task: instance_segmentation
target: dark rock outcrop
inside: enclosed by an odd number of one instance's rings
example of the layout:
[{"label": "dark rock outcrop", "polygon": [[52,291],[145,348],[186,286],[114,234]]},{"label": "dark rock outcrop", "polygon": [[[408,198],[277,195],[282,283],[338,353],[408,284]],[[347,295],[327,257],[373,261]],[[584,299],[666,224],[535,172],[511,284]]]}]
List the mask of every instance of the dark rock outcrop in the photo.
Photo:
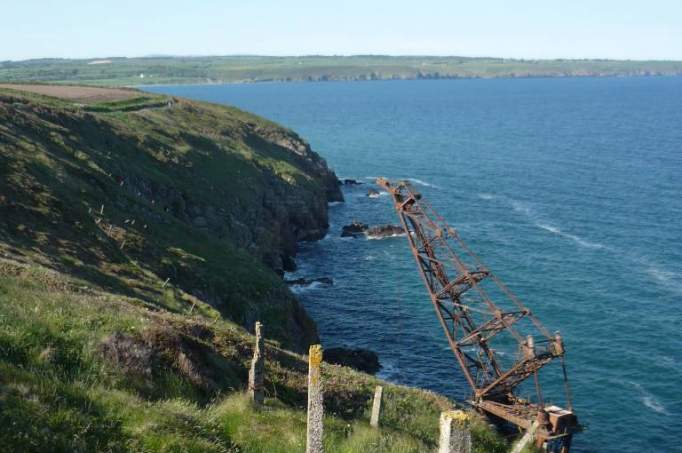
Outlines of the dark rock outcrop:
[{"label": "dark rock outcrop", "polygon": [[[306,176],[300,180],[285,174],[280,174],[264,165],[254,162],[257,171],[239,176],[231,185],[205,178],[199,183],[187,183],[185,179],[192,176],[192,172],[185,172],[162,182],[134,169],[123,166],[112,172],[122,191],[133,197],[142,199],[210,235],[230,238],[237,247],[247,250],[280,275],[285,271],[295,270],[294,258],[297,252],[297,242],[320,240],[328,231],[328,202],[344,202],[335,173],[327,166],[326,161],[310,148],[308,143],[292,131],[267,123],[246,122],[230,130],[225,130],[214,140],[185,131],[177,139],[179,143],[183,142],[189,147],[204,149],[213,155],[219,155],[224,152],[222,140],[239,141],[260,154],[289,162]],[[185,110],[199,108],[182,101],[171,115],[182,115]],[[139,215],[157,220],[158,214],[150,210]],[[241,185],[248,187],[248,191],[241,191]],[[214,196],[206,197],[207,191]],[[116,136],[109,141],[115,142]],[[73,127],[79,127],[75,121]]]},{"label": "dark rock outcrop", "polygon": [[364,232],[368,238],[377,239],[382,238],[402,235],[405,233],[403,228],[398,225],[392,225],[389,224],[385,225],[380,225],[369,228]]},{"label": "dark rock outcrop", "polygon": [[393,225],[389,224],[372,226],[372,228],[366,224],[357,221],[353,221],[352,223],[343,227],[341,237],[356,237],[365,236],[371,239],[379,239],[389,237],[397,236],[405,234],[404,229],[399,225]]},{"label": "dark rock outcrop", "polygon": [[329,363],[346,366],[370,374],[374,374],[380,370],[381,366],[377,354],[371,350],[356,348],[335,347],[324,350],[324,361]]},{"label": "dark rock outcrop", "polygon": [[342,180],[342,184],[348,186],[353,186],[362,185],[365,183],[356,180],[354,179],[348,179],[348,178]]},{"label": "dark rock outcrop", "polygon": [[354,220],[351,224],[343,226],[342,229],[341,237],[357,237],[364,234],[368,228],[368,225]]}]

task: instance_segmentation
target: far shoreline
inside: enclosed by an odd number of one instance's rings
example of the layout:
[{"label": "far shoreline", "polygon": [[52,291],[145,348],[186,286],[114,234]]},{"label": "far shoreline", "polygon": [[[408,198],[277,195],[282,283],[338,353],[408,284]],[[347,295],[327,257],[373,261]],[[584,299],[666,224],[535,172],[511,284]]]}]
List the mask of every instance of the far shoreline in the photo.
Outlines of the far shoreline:
[{"label": "far shoreline", "polygon": [[[418,81],[468,81],[479,80],[483,81],[498,80],[515,80],[546,79],[551,80],[564,79],[662,79],[682,78],[682,74],[612,74],[598,75],[594,74],[580,75],[557,75],[499,76],[485,77],[481,76],[463,77],[413,78],[358,79],[299,80],[251,80],[235,81],[170,83],[122,85],[99,85],[77,84],[85,86],[99,86],[107,88],[129,88],[138,89],[142,91],[146,88],[160,87],[209,86],[285,84],[336,83],[364,83],[387,82]],[[28,83],[41,83],[39,82],[24,82]]]}]

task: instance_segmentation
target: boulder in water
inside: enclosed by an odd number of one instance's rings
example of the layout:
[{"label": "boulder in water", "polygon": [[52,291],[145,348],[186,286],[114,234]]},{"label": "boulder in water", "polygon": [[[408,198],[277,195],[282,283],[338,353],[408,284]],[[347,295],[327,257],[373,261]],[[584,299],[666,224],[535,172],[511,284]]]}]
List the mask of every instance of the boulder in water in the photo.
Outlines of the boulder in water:
[{"label": "boulder in water", "polygon": [[365,224],[354,220],[351,224],[343,226],[342,230],[341,237],[357,237],[364,234],[369,227]]},{"label": "boulder in water", "polygon": [[343,185],[350,186],[355,186],[365,184],[362,182],[358,181],[354,179],[343,179],[342,181]]},{"label": "boulder in water", "polygon": [[403,235],[405,232],[401,225],[395,225],[387,224],[385,225],[380,225],[369,228],[364,233],[370,238],[376,239],[381,238]]},{"label": "boulder in water", "polygon": [[388,237],[400,236],[405,234],[404,229],[399,225],[386,224],[373,226],[371,227],[366,224],[356,221],[351,222],[353,223],[343,226],[341,236],[344,237],[356,237],[365,236],[371,239],[380,239]]}]

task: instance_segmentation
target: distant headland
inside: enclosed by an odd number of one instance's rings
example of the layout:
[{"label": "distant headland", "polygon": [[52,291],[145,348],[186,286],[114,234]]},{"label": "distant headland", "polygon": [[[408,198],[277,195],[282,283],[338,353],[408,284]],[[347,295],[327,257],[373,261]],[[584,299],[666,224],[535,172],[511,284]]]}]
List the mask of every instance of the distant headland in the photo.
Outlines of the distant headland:
[{"label": "distant headland", "polygon": [[353,56],[240,56],[154,56],[137,58],[113,57],[86,59],[42,59],[0,62],[0,82],[40,82],[119,86],[178,84],[242,83],[277,81],[349,81],[427,79],[488,78],[571,77],[682,76],[682,61],[652,60],[648,61],[596,59],[514,59],[485,57],[361,55]]}]

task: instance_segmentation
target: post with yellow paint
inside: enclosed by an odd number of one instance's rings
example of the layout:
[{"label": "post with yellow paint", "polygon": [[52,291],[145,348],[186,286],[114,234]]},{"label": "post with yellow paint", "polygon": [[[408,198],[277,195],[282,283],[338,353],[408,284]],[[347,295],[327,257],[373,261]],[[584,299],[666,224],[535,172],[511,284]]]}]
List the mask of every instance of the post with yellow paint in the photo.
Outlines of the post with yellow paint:
[{"label": "post with yellow paint", "polygon": [[470,417],[466,412],[459,410],[454,410],[441,413],[440,422],[440,432],[439,453],[471,453],[471,444]]},{"label": "post with yellow paint", "polygon": [[323,453],[323,419],[324,415],[323,406],[323,388],[321,378],[321,365],[323,354],[322,346],[318,345],[311,345],[309,349],[309,365],[308,388],[307,432],[307,436],[306,453]]}]

